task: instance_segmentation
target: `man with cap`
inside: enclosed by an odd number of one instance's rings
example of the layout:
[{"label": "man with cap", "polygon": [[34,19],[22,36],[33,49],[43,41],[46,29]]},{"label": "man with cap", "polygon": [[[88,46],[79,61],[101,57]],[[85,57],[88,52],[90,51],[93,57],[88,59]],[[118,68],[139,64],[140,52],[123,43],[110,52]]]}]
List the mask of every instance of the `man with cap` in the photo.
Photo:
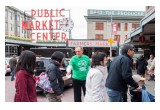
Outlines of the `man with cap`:
[{"label": "man with cap", "polygon": [[145,78],[139,75],[133,75],[132,78],[133,78],[135,82],[137,82],[139,86],[145,85],[144,84]]},{"label": "man with cap", "polygon": [[132,59],[134,55],[134,46],[130,44],[124,44],[121,50],[121,55],[115,57],[110,66],[109,74],[108,75],[105,86],[106,86],[107,90],[107,93],[109,97],[109,101],[112,102],[123,102],[124,100],[123,94],[127,94],[128,89],[128,85],[137,89],[137,91],[141,91],[141,87],[133,80],[132,75],[131,64],[132,66]]}]

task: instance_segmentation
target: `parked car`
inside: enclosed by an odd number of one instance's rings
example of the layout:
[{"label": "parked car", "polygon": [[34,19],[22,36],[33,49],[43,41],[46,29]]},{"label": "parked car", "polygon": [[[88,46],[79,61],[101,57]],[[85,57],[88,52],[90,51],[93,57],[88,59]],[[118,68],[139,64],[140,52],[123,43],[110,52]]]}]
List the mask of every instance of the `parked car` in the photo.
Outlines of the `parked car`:
[{"label": "parked car", "polygon": [[[48,69],[48,65],[50,64],[51,59],[47,57],[36,57],[36,63],[35,72],[35,76],[38,77],[41,73],[46,71]],[[70,77],[69,79],[66,75],[67,71],[66,73],[66,67],[68,66],[68,62],[64,57],[62,65],[60,67],[61,72],[62,71],[64,83],[64,87],[68,86],[72,84],[72,78]],[[37,90],[41,90],[38,86],[37,89]]]},{"label": "parked car", "polygon": [[10,58],[5,58],[5,75],[10,75],[11,71],[9,63]]}]

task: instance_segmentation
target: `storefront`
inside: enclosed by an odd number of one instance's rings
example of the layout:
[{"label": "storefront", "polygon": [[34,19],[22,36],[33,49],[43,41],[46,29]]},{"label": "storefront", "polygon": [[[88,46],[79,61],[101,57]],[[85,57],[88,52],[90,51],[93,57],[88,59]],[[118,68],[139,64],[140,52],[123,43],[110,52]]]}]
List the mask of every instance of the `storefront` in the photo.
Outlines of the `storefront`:
[{"label": "storefront", "polygon": [[144,55],[147,57],[149,57],[149,54],[155,54],[155,9],[153,6],[152,8],[140,22],[140,27],[135,30],[134,31],[130,33],[130,37],[126,40],[125,39],[125,43],[129,43],[133,44],[136,48],[137,52],[140,48],[144,50]]},{"label": "storefront", "polygon": [[[68,40],[68,47],[74,48],[75,47],[79,46],[83,47],[84,51],[84,54],[90,57],[91,57],[91,55],[95,52],[99,51],[100,52],[105,52],[109,57],[110,53],[110,45],[107,40],[93,40],[81,39],[78,39],[74,40]],[[117,42],[115,41],[112,45],[112,57],[113,57],[117,55]]]}]

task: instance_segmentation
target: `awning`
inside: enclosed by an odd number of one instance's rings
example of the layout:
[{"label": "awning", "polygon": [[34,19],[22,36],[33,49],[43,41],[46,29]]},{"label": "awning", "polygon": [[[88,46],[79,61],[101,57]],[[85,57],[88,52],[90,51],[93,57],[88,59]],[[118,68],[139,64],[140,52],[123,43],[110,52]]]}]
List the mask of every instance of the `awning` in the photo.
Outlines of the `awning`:
[{"label": "awning", "polygon": [[[130,37],[124,41],[126,42],[124,43],[131,43],[136,46],[141,47],[139,46],[154,45],[153,43],[155,42],[155,9],[153,12],[143,18],[140,22],[140,27],[135,30],[134,31],[130,33]],[[139,39],[140,35],[141,36],[143,35],[145,38],[145,42],[141,42]]]}]

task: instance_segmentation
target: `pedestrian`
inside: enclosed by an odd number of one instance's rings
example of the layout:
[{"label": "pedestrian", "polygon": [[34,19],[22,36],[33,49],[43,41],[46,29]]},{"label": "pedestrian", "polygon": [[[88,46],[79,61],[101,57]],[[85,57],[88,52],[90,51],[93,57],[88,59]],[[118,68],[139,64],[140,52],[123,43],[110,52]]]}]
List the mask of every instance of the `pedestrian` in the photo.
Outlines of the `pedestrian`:
[{"label": "pedestrian", "polygon": [[146,62],[148,62],[147,69],[149,70],[150,67],[154,58],[153,54],[150,54],[150,57],[148,61]]},{"label": "pedestrian", "polygon": [[136,90],[140,91],[141,89],[137,83],[133,80],[132,75],[131,63],[132,63],[131,59],[133,58],[134,54],[134,46],[130,44],[124,44],[121,50],[121,54],[123,55],[120,55],[114,58],[111,64],[105,86],[106,86],[107,90],[107,93],[109,97],[109,101],[112,102],[122,102],[123,100],[123,94],[125,94],[126,93],[128,89],[128,85],[129,85],[136,88]]},{"label": "pedestrian", "polygon": [[58,68],[62,65],[62,61],[64,57],[64,54],[63,53],[59,51],[55,51],[51,56],[51,60],[52,60],[49,65],[47,70],[46,71],[47,75],[48,74],[49,79],[52,89],[55,92],[53,93],[45,92],[45,94],[49,102],[62,102],[61,98],[63,97],[63,92],[64,82],[62,78],[63,76],[61,75],[63,75],[60,69]]},{"label": "pedestrian", "polygon": [[16,77],[15,84],[16,91],[15,93],[14,102],[37,102],[36,89],[36,81],[34,77],[33,78],[34,72],[36,61],[36,57],[34,53],[28,50],[25,50],[24,52],[23,50],[19,58],[17,65],[15,69],[15,73]]},{"label": "pedestrian", "polygon": [[90,60],[88,56],[84,55],[83,54],[83,48],[80,46],[79,46],[75,48],[75,51],[76,55],[72,57],[69,63],[69,66],[67,68],[67,75],[70,75],[71,73],[71,69],[72,71],[73,84],[74,96],[74,101],[77,102],[82,102],[81,95],[81,88],[82,88],[84,96],[85,96],[86,89],[85,85],[86,81],[86,77],[89,69],[90,64]]},{"label": "pedestrian", "polygon": [[108,57],[107,60],[107,70],[109,71],[110,66],[112,61],[110,57]]},{"label": "pedestrian", "polygon": [[12,55],[14,56],[9,60],[9,63],[11,71],[11,81],[14,81],[14,75],[15,77],[14,73],[17,62],[16,55]]},{"label": "pedestrian", "polygon": [[148,71],[148,72],[150,76],[150,80],[155,80],[155,56],[150,67]]},{"label": "pedestrian", "polygon": [[96,52],[92,57],[91,68],[88,73],[87,75],[86,82],[86,94],[84,98],[84,101],[87,102],[103,102],[107,101],[106,91],[105,86],[106,79],[108,74],[106,62],[107,62],[106,54],[103,52]]},{"label": "pedestrian", "polygon": [[[153,74],[154,71],[151,71],[150,68],[152,64],[154,57],[152,53],[150,56],[150,59],[148,60],[147,71],[148,69],[147,73],[149,75],[148,80],[148,81],[153,80],[153,76],[154,72]],[[149,70],[150,70],[150,71],[149,72]]]},{"label": "pedestrian", "polygon": [[143,77],[145,77],[145,72],[147,69],[147,63],[143,55],[140,55],[136,62],[136,64],[137,74]]}]

